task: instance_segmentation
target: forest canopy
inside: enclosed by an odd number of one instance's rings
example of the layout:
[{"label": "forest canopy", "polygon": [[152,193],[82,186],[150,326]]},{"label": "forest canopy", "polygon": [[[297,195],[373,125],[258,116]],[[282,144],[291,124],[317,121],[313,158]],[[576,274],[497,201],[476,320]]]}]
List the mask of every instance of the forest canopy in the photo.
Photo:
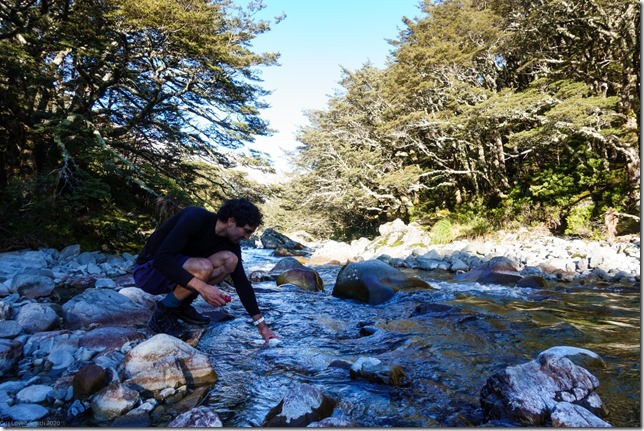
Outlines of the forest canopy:
[{"label": "forest canopy", "polygon": [[[245,160],[232,157],[229,151],[270,132],[259,114],[266,92],[260,87],[256,67],[276,64],[278,53],[253,53],[248,47],[253,37],[271,29],[268,22],[251,20],[253,11],[264,6],[254,1],[244,9],[227,0],[17,0],[0,5],[0,169],[1,231],[6,248],[55,242],[58,247],[69,241],[95,241],[107,246],[121,246],[129,240],[141,240],[134,234],[141,226],[149,228],[157,199],[177,205],[214,203],[234,193],[262,194],[231,168]],[[255,163],[256,169],[269,169],[266,163]]]},{"label": "forest canopy", "polygon": [[383,71],[366,64],[358,71],[345,70],[340,90],[324,110],[307,113],[311,124],[301,129],[295,159],[301,174],[292,185],[292,196],[301,196],[299,210],[310,211],[310,217],[326,215],[318,224],[326,233],[350,238],[369,232],[373,234],[382,223],[396,218],[431,223],[446,217],[474,220],[473,227],[526,226],[541,224],[560,234],[589,234],[601,228],[607,210],[639,220],[639,19],[640,5],[632,1],[613,0],[549,1],[479,0],[425,1],[422,16],[416,20],[404,19],[405,27],[393,44],[391,61]]},{"label": "forest canopy", "polygon": [[254,20],[254,13],[264,7],[259,0],[242,7],[229,0],[13,0],[0,6],[0,249],[46,246],[61,247],[73,243],[124,251],[138,251],[145,234],[176,207],[195,203],[214,208],[225,198],[245,196],[266,205],[268,222],[284,230],[304,229],[317,236],[345,239],[376,233],[380,224],[398,218],[431,226],[439,221],[468,221],[467,235],[504,226],[544,225],[559,234],[592,235],[600,230],[608,210],[632,222],[639,219],[640,4],[627,0],[533,1],[499,0],[424,1],[417,19],[403,18],[399,36],[391,42],[390,60],[382,70],[368,63],[358,70],[344,70],[339,89],[325,109],[308,112],[309,124],[300,129],[293,161],[297,168],[290,182],[281,186],[253,183],[235,168],[242,165],[269,172],[272,168],[260,152],[241,157],[232,151],[271,131],[261,116],[265,96],[258,70],[277,66],[279,46],[274,53],[253,53],[251,39],[271,29],[272,22]]}]

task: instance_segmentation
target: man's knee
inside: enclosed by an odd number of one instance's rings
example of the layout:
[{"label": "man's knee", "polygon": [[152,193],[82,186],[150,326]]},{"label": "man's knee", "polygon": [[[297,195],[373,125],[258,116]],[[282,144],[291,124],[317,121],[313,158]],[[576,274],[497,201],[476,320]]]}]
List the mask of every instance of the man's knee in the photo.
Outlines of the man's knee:
[{"label": "man's knee", "polygon": [[227,251],[224,251],[213,254],[209,259],[213,265],[214,272],[218,269],[228,274],[232,273],[235,269],[238,263],[238,258],[234,253]]},{"label": "man's knee", "polygon": [[189,272],[198,278],[204,281],[208,280],[213,270],[213,263],[209,259],[199,258],[191,258],[184,264],[184,268]]}]

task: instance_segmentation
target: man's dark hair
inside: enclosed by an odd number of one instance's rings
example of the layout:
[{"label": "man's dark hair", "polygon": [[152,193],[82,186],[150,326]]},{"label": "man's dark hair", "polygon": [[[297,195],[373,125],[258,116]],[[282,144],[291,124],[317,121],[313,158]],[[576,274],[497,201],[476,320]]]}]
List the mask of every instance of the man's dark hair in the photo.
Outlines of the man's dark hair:
[{"label": "man's dark hair", "polygon": [[227,221],[231,216],[235,219],[237,226],[242,227],[248,225],[255,228],[261,225],[263,217],[257,206],[245,199],[240,198],[238,199],[232,199],[225,201],[217,213],[217,218],[222,221]]}]

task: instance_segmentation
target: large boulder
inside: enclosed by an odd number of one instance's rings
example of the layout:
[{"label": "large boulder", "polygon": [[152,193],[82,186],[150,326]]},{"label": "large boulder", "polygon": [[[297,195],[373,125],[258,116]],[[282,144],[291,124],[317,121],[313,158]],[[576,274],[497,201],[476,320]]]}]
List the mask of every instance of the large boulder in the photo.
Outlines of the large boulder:
[{"label": "large boulder", "polygon": [[459,274],[455,274],[454,280],[460,282],[477,282],[483,284],[494,284],[514,286],[522,277],[512,261],[508,258],[504,256],[496,256],[474,269],[466,273]]},{"label": "large boulder", "polygon": [[379,260],[371,260],[362,262],[354,262],[343,266],[337,276],[332,295],[341,298],[353,299],[373,305],[381,304],[392,298],[398,290],[410,288],[422,288],[431,289],[430,285],[422,280],[404,273]]},{"label": "large boulder", "polygon": [[160,333],[134,347],[125,357],[123,363],[123,369],[127,384],[138,386],[153,393],[157,393],[167,388],[177,388],[184,385],[191,387],[213,384],[217,381],[217,375],[211,365],[207,356],[179,339],[166,334]]},{"label": "large boulder", "polygon": [[310,424],[331,416],[337,402],[309,384],[303,383],[291,388],[279,404],[268,412],[264,421],[263,426],[272,427],[305,427]]},{"label": "large boulder", "polygon": [[[506,368],[505,370],[490,377],[481,391],[480,398],[484,414],[491,419],[504,419],[508,418],[529,426],[542,426],[552,419],[553,412],[558,411],[556,418],[557,422],[566,426],[576,426],[575,423],[579,423],[579,412],[559,403],[571,403],[586,409],[585,420],[592,416],[604,417],[607,412],[595,390],[599,385],[599,381],[591,373],[568,358],[581,354],[596,354],[584,349],[568,347],[547,350],[539,354],[536,360],[523,364]],[[574,412],[574,417],[565,417],[566,412]]]},{"label": "large boulder", "polygon": [[274,279],[282,273],[291,269],[299,269],[306,268],[300,261],[293,257],[286,257],[279,260],[275,265],[269,272],[268,275]]},{"label": "large boulder", "polygon": [[68,327],[87,327],[91,324],[97,323],[107,325],[120,326],[141,325],[147,322],[151,316],[152,311],[145,306],[139,305],[134,302],[129,298],[121,294],[109,289],[100,289],[90,288],[66,302],[63,306],[63,316]]},{"label": "large boulder", "polygon": [[303,245],[297,242],[278,232],[271,228],[267,228],[262,234],[260,240],[264,248],[269,249],[278,249],[297,250],[301,250],[305,247]]},{"label": "large boulder", "polygon": [[277,277],[276,284],[279,286],[285,284],[292,284],[299,287],[304,290],[313,291],[324,291],[324,283],[320,276],[315,270],[308,268],[294,268],[284,272]]}]

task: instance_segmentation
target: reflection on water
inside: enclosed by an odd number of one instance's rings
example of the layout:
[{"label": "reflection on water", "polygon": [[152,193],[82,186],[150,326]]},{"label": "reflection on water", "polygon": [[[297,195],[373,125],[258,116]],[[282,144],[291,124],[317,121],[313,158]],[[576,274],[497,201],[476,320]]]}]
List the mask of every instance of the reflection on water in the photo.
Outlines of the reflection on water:
[{"label": "reflection on water", "polygon": [[[565,345],[587,348],[600,355],[606,364],[605,368],[586,368],[600,380],[598,393],[611,413],[606,419],[615,427],[640,427],[640,287],[552,285],[544,289],[514,288],[430,279],[424,271],[413,273],[431,283],[435,290],[400,291],[387,303],[375,306],[334,298],[331,294],[339,267],[316,267],[325,283],[325,292],[309,292],[290,286],[277,287],[274,282],[255,283],[261,310],[281,341],[276,347],[265,347],[237,298],[227,308],[237,319],[212,324],[197,348],[209,355],[219,379],[204,403],[215,407],[225,426],[245,427],[261,425],[266,413],[280,402],[290,386],[297,383],[310,383],[339,402],[333,416],[349,419],[357,427],[422,427],[483,425],[478,394],[488,378],[508,366],[521,364],[533,359],[542,351],[554,346]],[[348,370],[328,366],[334,360],[354,361],[361,356],[375,357],[390,365],[402,365],[411,383],[403,388],[350,379]],[[270,250],[244,250],[246,271],[270,270],[279,259],[270,256]],[[376,329],[370,336],[360,330],[365,325]]]}]

